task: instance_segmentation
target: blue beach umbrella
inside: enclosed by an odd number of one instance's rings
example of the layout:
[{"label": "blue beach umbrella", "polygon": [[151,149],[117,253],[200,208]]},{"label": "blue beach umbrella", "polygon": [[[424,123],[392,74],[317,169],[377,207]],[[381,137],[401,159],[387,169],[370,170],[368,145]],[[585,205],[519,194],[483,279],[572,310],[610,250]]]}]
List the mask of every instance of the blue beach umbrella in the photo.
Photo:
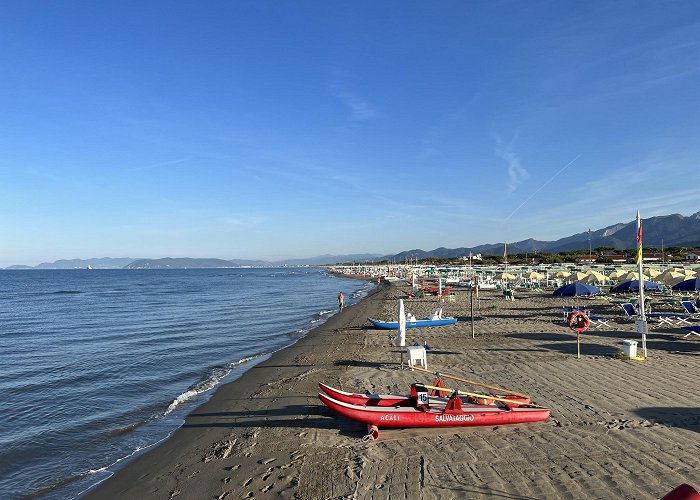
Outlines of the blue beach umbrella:
[{"label": "blue beach umbrella", "polygon": [[700,290],[700,278],[692,278],[681,282],[673,286],[671,290],[678,291],[695,291]]},{"label": "blue beach umbrella", "polygon": [[572,296],[591,295],[595,295],[600,293],[600,289],[592,285],[576,281],[572,283],[565,285],[559,288],[553,292],[553,296]]},{"label": "blue beach umbrella", "polygon": [[[639,292],[639,280],[631,280],[619,284],[611,288],[611,292]],[[643,285],[645,290],[660,290],[661,286],[660,284],[644,280]]]}]

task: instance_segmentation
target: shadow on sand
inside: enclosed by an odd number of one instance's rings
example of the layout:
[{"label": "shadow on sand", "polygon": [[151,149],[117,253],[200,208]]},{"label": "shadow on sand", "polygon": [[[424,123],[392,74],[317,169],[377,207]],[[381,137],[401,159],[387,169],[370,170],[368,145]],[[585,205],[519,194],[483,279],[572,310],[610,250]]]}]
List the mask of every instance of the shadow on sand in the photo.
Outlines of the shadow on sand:
[{"label": "shadow on sand", "polygon": [[700,408],[696,407],[647,407],[634,410],[634,413],[647,420],[668,426],[686,429],[700,433]]},{"label": "shadow on sand", "polygon": [[[343,436],[357,438],[366,434],[367,429],[365,425],[340,416],[335,413],[329,408],[319,402],[319,405],[291,405],[280,408],[270,409],[231,411],[208,413],[193,413],[189,415],[187,421],[181,428],[247,428],[251,427],[272,428],[338,429]],[[196,421],[201,418],[201,423]]]}]

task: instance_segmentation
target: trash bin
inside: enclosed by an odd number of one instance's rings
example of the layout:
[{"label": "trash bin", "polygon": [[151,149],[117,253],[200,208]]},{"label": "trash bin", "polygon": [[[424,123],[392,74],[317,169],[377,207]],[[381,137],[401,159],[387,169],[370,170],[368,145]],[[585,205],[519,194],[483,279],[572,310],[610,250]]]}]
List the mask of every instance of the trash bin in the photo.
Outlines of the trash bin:
[{"label": "trash bin", "polygon": [[625,340],[621,343],[623,343],[623,352],[624,356],[629,358],[633,358],[637,356],[637,341]]}]

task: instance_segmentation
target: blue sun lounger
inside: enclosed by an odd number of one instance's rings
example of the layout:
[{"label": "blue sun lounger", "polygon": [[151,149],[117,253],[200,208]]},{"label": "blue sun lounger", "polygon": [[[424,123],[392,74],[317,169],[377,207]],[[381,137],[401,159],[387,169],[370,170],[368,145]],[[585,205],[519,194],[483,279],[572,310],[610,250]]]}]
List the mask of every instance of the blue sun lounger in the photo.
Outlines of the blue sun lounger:
[{"label": "blue sun lounger", "polygon": [[690,326],[682,326],[681,328],[686,329],[684,330],[689,330],[689,333],[688,333],[682,337],[685,338],[691,335],[696,335],[700,337],[700,325],[694,325]]},{"label": "blue sun lounger", "polygon": [[687,314],[693,317],[695,317],[700,316],[700,312],[692,302],[688,301],[682,301],[681,304],[685,310]]}]

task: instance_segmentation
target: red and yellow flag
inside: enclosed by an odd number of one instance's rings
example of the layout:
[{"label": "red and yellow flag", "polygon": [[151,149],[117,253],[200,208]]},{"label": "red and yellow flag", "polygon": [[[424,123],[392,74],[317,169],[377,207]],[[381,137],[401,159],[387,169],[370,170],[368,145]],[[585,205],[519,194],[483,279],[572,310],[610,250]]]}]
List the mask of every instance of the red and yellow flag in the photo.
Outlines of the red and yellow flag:
[{"label": "red and yellow flag", "polygon": [[638,212],[637,221],[637,248],[636,263],[639,264],[642,258],[642,222],[640,218]]}]

